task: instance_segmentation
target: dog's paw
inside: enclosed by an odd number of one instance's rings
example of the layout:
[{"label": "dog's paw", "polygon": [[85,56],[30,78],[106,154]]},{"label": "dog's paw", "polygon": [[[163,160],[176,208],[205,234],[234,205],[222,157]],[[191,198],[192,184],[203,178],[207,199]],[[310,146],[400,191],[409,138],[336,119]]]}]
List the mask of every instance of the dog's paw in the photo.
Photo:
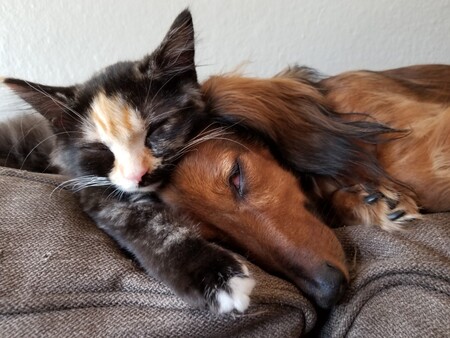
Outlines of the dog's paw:
[{"label": "dog's paw", "polygon": [[417,204],[414,198],[405,193],[389,189],[385,187],[380,187],[376,190],[372,189],[368,189],[361,185],[340,190],[335,193],[333,197],[333,205],[338,215],[344,224],[349,225],[377,225],[388,231],[396,231],[404,229],[404,225],[410,221],[421,218]]},{"label": "dog's paw", "polygon": [[363,191],[362,198],[366,207],[370,209],[369,213],[376,224],[388,231],[395,231],[402,230],[405,224],[413,220],[421,218],[416,201],[410,196],[406,194],[384,188],[381,188],[380,191],[371,192]]},{"label": "dog's paw", "polygon": [[255,285],[255,280],[250,276],[246,266],[242,265],[243,274],[236,275],[230,278],[223,287],[216,290],[215,295],[216,299],[214,303],[213,308],[219,313],[228,313],[233,311],[244,312],[248,307],[250,303],[250,295]]}]

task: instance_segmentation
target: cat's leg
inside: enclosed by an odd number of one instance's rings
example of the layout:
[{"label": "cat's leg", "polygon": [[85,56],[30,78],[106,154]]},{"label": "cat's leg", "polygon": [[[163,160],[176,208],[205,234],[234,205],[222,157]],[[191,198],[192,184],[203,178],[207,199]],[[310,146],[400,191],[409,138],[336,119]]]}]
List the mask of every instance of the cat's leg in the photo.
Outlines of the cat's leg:
[{"label": "cat's leg", "polygon": [[197,234],[195,227],[190,221],[167,210],[160,205],[153,205],[148,202],[144,203],[106,199],[97,193],[92,192],[81,194],[81,203],[88,214],[93,218],[97,225],[111,236],[123,247],[133,254],[147,273],[158,278],[169,286],[180,296],[194,306],[207,307],[214,312],[225,313],[235,310],[242,312],[246,310],[250,301],[249,297],[255,284],[246,266],[227,250],[206,241]]},{"label": "cat's leg", "polygon": [[331,197],[331,203],[336,214],[341,223],[345,225],[377,225],[388,231],[396,231],[404,229],[405,224],[412,220],[420,218],[419,208],[414,198],[411,193],[406,192],[402,189],[397,189],[393,186],[388,185],[380,186],[375,189],[362,185],[356,185],[335,191]]}]

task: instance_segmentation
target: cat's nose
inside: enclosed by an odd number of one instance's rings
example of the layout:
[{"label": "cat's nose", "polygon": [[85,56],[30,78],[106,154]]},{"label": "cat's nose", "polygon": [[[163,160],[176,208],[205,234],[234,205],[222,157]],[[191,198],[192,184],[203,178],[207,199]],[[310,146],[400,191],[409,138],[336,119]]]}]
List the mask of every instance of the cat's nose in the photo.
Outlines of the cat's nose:
[{"label": "cat's nose", "polygon": [[124,175],[126,179],[127,179],[136,183],[137,185],[140,181],[141,182],[143,176],[147,173],[148,169],[144,167],[142,167],[134,170],[130,171]]}]

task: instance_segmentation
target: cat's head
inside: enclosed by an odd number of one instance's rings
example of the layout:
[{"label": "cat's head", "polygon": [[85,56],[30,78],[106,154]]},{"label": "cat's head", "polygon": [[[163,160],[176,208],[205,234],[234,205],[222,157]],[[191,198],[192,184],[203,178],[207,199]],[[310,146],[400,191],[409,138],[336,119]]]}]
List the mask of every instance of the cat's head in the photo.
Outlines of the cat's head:
[{"label": "cat's head", "polygon": [[120,62],[105,68],[85,83],[68,87],[59,87],[47,86],[13,78],[5,78],[3,82],[49,121],[56,135],[57,145],[54,158],[58,166],[67,174],[74,177],[89,176],[106,178],[119,189],[126,192],[151,191],[160,183],[181,148],[194,133],[201,120],[204,108],[198,84],[194,60],[194,34],[192,18],[187,9],[177,17],[160,46],[152,53],[135,62]]}]

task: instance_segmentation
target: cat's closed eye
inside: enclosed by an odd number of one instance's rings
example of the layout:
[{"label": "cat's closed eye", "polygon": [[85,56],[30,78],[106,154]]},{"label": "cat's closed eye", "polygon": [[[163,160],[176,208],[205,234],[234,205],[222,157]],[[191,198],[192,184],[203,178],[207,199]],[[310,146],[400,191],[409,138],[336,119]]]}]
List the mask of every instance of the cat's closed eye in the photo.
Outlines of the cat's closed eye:
[{"label": "cat's closed eye", "polygon": [[87,143],[83,144],[80,148],[83,150],[90,151],[110,151],[110,149],[104,144],[99,142],[96,142],[92,143]]}]

